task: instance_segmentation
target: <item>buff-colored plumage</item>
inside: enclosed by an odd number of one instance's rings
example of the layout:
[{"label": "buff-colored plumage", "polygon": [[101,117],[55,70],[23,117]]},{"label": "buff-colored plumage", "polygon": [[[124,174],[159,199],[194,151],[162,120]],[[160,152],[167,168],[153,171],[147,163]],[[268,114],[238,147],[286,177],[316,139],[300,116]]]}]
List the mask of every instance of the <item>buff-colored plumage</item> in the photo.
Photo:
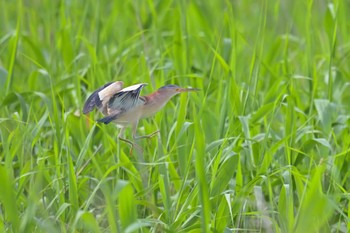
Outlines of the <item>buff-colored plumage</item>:
[{"label": "buff-colored plumage", "polygon": [[199,89],[191,88],[184,88],[174,85],[167,85],[160,88],[155,92],[147,96],[140,96],[140,93],[143,87],[148,85],[144,83],[138,84],[123,88],[123,83],[122,81],[108,83],[98,89],[90,95],[84,104],[83,113],[87,114],[96,108],[105,116],[97,121],[106,124],[112,122],[116,123],[121,129],[121,130],[118,136],[121,140],[134,144],[132,142],[123,138],[124,129],[129,125],[131,125],[133,129],[133,139],[148,137],[155,134],[156,132],[150,135],[138,137],[136,135],[137,126],[140,119],[151,116],[157,112],[175,95],[182,92],[195,91]]}]

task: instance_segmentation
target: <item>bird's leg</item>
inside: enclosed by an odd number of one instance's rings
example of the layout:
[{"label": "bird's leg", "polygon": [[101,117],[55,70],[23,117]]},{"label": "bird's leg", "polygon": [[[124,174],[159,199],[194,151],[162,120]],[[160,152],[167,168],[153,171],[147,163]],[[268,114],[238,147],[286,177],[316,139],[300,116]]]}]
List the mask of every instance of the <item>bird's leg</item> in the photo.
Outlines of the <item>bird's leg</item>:
[{"label": "bird's leg", "polygon": [[122,137],[124,137],[125,127],[122,127],[118,135],[118,138],[123,141],[127,140],[126,141],[126,142],[128,141],[130,141],[124,138]]},{"label": "bird's leg", "polygon": [[122,129],[121,127],[120,133],[118,135],[119,140],[120,140],[127,143],[131,145],[130,154],[132,154],[133,147],[137,148],[141,153],[142,151],[142,150],[136,143],[129,140],[125,138],[124,137],[125,127],[123,127]]},{"label": "bird's leg", "polygon": [[145,138],[150,138],[154,136],[161,131],[158,130],[150,134],[141,136],[137,136],[136,134],[138,122],[136,122],[136,123],[132,125],[133,131],[133,135],[132,135],[134,140],[137,140]]},{"label": "bird's leg", "polygon": [[158,129],[157,131],[156,131],[152,133],[147,135],[137,136],[134,135],[134,139],[137,140],[145,138],[150,138],[154,136],[160,132]]}]

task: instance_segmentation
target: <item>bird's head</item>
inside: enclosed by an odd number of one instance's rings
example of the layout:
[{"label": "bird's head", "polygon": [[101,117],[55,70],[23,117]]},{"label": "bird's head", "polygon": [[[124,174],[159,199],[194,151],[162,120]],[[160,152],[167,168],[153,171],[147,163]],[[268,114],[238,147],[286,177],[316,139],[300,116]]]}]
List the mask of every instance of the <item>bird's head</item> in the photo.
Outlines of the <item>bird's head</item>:
[{"label": "bird's head", "polygon": [[183,88],[176,85],[174,85],[170,84],[172,85],[167,85],[163,86],[158,89],[158,93],[165,96],[173,96],[180,93],[187,92],[197,91],[200,89],[194,88]]}]

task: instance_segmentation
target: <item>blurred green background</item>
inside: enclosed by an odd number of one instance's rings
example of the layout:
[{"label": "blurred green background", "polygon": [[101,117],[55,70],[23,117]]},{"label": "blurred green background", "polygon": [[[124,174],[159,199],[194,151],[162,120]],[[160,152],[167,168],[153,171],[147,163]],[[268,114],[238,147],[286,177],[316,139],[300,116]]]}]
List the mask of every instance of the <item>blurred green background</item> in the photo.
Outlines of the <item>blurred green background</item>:
[{"label": "blurred green background", "polygon": [[[148,0],[104,1],[82,0],[50,1],[0,0],[0,232],[349,232],[350,148],[349,67],[350,41],[350,2],[345,0],[246,1],[242,0],[195,1]],[[117,139],[118,131],[115,126],[98,124],[94,121],[102,116],[98,112],[85,116],[80,112],[88,95],[106,82],[121,80],[127,85],[143,82],[150,84],[142,90],[145,95],[166,84],[197,87],[202,91],[175,97],[154,117],[141,122],[138,134],[143,135],[160,129],[160,136],[138,142],[144,151],[130,153],[130,147]]]}]

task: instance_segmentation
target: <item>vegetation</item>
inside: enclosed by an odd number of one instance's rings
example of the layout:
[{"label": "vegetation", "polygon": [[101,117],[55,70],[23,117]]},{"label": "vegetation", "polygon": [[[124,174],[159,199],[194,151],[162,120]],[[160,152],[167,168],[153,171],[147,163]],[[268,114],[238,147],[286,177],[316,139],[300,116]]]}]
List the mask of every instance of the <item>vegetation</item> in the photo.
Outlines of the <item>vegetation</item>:
[{"label": "vegetation", "polygon": [[[0,8],[0,232],[146,232],[349,232],[350,149],[350,68],[349,64],[350,4],[346,0],[244,1],[184,1],[159,0],[153,1],[100,1],[88,0],[42,1],[1,0]],[[143,91],[144,95],[167,83],[200,88],[200,92],[179,95],[153,118],[141,121],[138,135],[147,134],[159,129],[161,133],[156,137],[138,142],[144,152],[130,151],[129,145],[117,140],[118,131],[114,125],[104,125],[94,122],[102,116],[97,111],[85,117],[81,112],[85,99],[95,89],[112,80],[122,80],[127,85],[143,82],[150,83]]]}]

